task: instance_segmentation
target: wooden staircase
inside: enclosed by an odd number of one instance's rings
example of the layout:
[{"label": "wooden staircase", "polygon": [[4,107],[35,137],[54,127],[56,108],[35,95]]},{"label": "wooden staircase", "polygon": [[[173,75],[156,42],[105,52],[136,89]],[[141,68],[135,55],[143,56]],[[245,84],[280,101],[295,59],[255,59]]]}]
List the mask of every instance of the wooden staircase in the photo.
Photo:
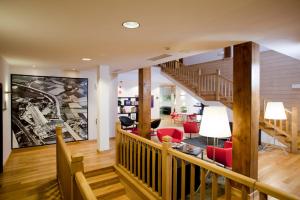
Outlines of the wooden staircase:
[{"label": "wooden staircase", "polygon": [[[206,101],[218,101],[231,109],[232,109],[233,105],[233,81],[221,75],[221,71],[217,69],[215,73],[205,74],[202,73],[201,68],[197,67],[186,66],[178,61],[172,61],[160,65],[162,72],[172,80],[174,80],[189,90],[190,92]],[[262,109],[260,121],[260,129],[269,135],[274,137],[276,131],[276,138],[282,143],[288,147],[294,153],[300,150],[300,137],[298,137],[297,112],[297,108],[293,108],[290,110],[286,109],[287,120],[279,120],[276,122],[268,120],[263,119],[265,107],[265,103]],[[274,133],[274,129],[276,130]]]},{"label": "wooden staircase", "polygon": [[113,166],[105,168],[91,171],[87,172],[84,174],[86,178],[88,183],[92,189],[93,192],[97,198],[97,199],[106,200],[129,200],[129,198],[126,194],[126,191],[124,186],[121,182],[119,176],[116,172],[114,167]]}]

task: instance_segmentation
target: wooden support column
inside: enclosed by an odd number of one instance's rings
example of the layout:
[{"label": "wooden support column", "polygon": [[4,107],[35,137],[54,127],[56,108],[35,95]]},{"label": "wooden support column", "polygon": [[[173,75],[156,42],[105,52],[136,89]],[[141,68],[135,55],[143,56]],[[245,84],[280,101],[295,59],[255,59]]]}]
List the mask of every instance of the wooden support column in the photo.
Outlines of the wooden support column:
[{"label": "wooden support column", "polygon": [[231,58],[232,56],[232,48],[230,45],[229,47],[225,47],[224,50],[224,59],[227,58]]},{"label": "wooden support column", "polygon": [[142,137],[150,139],[151,123],[151,69],[152,68],[149,67],[145,68],[139,69],[139,96],[138,117],[138,130],[140,134]]},{"label": "wooden support column", "polygon": [[233,136],[233,171],[234,171],[252,178],[257,179],[258,177],[258,141],[259,125],[260,103],[260,72],[259,49],[259,45],[252,42],[247,42],[242,44],[236,45],[234,47],[233,70]]}]

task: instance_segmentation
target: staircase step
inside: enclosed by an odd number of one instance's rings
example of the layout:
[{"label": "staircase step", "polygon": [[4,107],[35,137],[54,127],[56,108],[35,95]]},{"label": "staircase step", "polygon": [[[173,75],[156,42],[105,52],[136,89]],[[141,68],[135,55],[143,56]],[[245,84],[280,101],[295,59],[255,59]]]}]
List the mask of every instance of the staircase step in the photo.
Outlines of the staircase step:
[{"label": "staircase step", "polygon": [[97,198],[98,199],[104,200],[108,199],[112,199],[120,196],[125,194],[125,187],[120,183],[117,183],[109,185],[96,189],[93,190],[93,191]]},{"label": "staircase step", "polygon": [[84,173],[85,177],[87,178],[103,174],[111,172],[114,172],[115,170],[113,166],[111,166],[103,168],[90,171]]},{"label": "staircase step", "polygon": [[116,197],[111,200],[130,200],[129,197],[126,196],[126,195],[123,195]]},{"label": "staircase step", "polygon": [[112,184],[116,183],[120,181],[118,175],[114,172],[110,172],[108,173],[102,174],[95,176],[94,176],[87,178],[87,181],[91,187],[93,189],[106,186]]}]

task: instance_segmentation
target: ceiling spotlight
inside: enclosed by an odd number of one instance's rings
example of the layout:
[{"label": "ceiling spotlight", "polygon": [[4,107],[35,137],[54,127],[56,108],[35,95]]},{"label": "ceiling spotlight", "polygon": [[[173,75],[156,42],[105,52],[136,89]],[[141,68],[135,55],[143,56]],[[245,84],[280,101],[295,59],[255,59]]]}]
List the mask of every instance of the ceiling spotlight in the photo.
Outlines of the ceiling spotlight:
[{"label": "ceiling spotlight", "polygon": [[89,58],[83,58],[80,60],[85,61],[91,61],[93,59]]},{"label": "ceiling spotlight", "polygon": [[135,29],[139,27],[141,25],[137,22],[133,21],[125,21],[127,22],[123,22],[122,26],[123,24],[123,27],[130,29]]}]

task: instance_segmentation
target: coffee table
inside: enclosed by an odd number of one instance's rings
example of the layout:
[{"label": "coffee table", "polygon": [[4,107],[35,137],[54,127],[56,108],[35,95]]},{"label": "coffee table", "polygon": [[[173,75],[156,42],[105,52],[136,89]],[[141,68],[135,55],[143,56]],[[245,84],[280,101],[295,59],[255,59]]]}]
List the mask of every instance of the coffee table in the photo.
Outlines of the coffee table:
[{"label": "coffee table", "polygon": [[204,149],[196,146],[185,143],[181,142],[183,143],[171,145],[173,146],[171,147],[183,153],[194,156],[198,157],[201,153],[201,158],[203,161],[203,157]]}]

